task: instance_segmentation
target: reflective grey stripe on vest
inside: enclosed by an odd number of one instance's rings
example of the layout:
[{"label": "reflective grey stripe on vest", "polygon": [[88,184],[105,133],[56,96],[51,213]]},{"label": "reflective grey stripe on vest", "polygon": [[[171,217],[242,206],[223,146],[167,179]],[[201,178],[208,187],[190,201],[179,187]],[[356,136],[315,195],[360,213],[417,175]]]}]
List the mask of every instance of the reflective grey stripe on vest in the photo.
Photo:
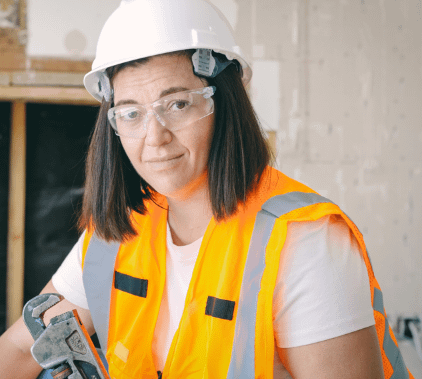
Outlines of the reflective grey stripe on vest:
[{"label": "reflective grey stripe on vest", "polygon": [[385,320],[385,325],[383,345],[383,349],[394,371],[390,379],[408,379],[409,375],[400,351],[394,342],[389,332],[389,324],[386,316],[384,311],[383,296],[382,292],[377,288],[374,287],[373,309],[379,312],[384,316]]},{"label": "reflective grey stripe on vest", "polygon": [[261,280],[265,267],[265,255],[266,247],[273,229],[276,219],[283,215],[299,208],[319,203],[326,203],[331,201],[315,193],[293,192],[273,197],[266,201],[257,215],[251,239],[242,282],[235,328],[235,332],[232,350],[231,360],[227,377],[229,379],[255,379],[255,333],[257,310],[258,295],[260,290]]},{"label": "reflective grey stripe on vest", "polygon": [[113,280],[115,261],[120,245],[119,243],[109,243],[97,237],[95,232],[90,241],[85,257],[83,273],[83,281],[91,317],[104,355],[106,355],[109,323],[110,302]]}]

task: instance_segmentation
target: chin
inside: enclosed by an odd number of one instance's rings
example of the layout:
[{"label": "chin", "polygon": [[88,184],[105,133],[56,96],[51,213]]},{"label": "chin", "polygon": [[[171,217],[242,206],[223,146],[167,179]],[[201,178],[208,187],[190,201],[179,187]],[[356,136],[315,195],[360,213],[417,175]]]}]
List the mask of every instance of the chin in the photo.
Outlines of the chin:
[{"label": "chin", "polygon": [[156,186],[152,185],[155,191],[164,196],[169,197],[177,197],[181,194],[186,191],[185,186],[186,188],[186,184],[182,183],[171,183],[155,182]]}]

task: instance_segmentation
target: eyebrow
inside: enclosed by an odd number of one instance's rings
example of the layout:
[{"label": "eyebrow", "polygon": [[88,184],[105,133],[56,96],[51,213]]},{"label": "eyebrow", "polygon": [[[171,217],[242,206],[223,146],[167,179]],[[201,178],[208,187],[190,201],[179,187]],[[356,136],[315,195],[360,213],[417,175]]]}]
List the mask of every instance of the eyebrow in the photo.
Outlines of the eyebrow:
[{"label": "eyebrow", "polygon": [[[182,87],[171,87],[169,88],[164,90],[160,93],[159,98],[159,99],[170,94],[188,90],[188,88]],[[138,104],[135,100],[127,99],[123,99],[116,103],[115,106],[131,104]]]}]

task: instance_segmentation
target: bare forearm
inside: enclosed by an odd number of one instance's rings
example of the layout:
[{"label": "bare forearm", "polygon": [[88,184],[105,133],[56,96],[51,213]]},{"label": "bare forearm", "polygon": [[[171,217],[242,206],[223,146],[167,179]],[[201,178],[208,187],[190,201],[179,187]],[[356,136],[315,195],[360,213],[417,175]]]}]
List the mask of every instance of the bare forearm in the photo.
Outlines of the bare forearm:
[{"label": "bare forearm", "polygon": [[12,328],[6,331],[0,338],[0,377],[3,379],[36,379],[42,369],[33,358],[30,351],[29,346],[19,346],[19,336],[17,339],[13,332],[13,325]]}]

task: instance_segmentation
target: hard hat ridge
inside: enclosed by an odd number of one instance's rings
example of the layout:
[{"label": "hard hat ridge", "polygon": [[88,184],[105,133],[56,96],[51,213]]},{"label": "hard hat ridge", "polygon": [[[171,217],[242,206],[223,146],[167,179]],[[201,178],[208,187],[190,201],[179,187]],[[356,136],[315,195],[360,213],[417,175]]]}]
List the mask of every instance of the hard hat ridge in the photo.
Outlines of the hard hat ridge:
[{"label": "hard hat ridge", "polygon": [[225,55],[228,61],[219,59],[218,54],[211,54],[210,61],[213,70],[208,74],[194,71],[199,75],[206,76],[217,75],[229,64],[235,63],[242,75],[242,79],[245,84],[249,83],[252,72],[241,51],[234,39],[234,33],[229,23],[218,9],[206,0],[123,0],[120,5],[107,20],[101,32],[98,42],[96,56],[90,72],[84,76],[84,84],[87,90],[100,102],[103,97],[110,100],[111,88],[107,82],[105,70],[115,65],[147,57],[178,51],[196,49],[199,56],[201,50],[206,50]]}]

